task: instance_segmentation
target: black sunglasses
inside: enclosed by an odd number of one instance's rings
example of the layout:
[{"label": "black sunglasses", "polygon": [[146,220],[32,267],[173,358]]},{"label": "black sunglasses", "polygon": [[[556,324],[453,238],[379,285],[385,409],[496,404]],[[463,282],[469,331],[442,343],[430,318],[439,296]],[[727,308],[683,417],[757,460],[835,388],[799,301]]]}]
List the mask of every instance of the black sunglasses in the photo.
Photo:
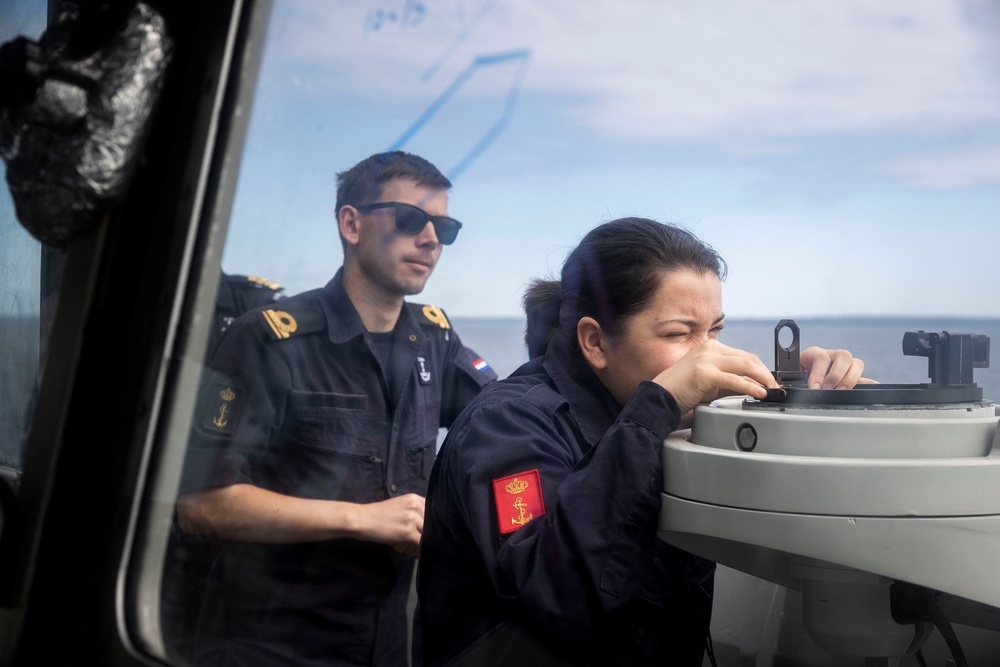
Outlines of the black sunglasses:
[{"label": "black sunglasses", "polygon": [[401,232],[412,235],[419,234],[424,228],[428,221],[432,223],[438,240],[442,245],[450,245],[455,241],[462,224],[456,219],[445,216],[434,216],[427,213],[417,206],[396,202],[382,202],[369,204],[358,205],[354,207],[361,211],[368,211],[386,208],[393,208],[395,213],[395,226]]}]

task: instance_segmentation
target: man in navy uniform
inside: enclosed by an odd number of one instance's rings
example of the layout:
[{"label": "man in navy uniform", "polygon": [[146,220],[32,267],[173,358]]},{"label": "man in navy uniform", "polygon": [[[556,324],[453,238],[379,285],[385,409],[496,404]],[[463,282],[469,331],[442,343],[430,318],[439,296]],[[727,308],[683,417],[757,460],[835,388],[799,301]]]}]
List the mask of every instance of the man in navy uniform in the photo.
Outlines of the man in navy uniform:
[{"label": "man in navy uniform", "polygon": [[[176,657],[186,657],[190,651],[216,541],[209,536],[184,534],[173,522],[165,559],[161,597],[160,620],[168,653]],[[207,365],[225,332],[237,317],[257,308],[270,305],[286,296],[283,286],[262,277],[221,272],[217,293],[215,310],[205,357]]]},{"label": "man in navy uniform", "polygon": [[208,360],[218,344],[223,334],[236,318],[249,311],[262,306],[267,306],[286,296],[283,287],[273,281],[257,276],[230,274],[222,272],[217,294],[215,316],[208,346]]},{"label": "man in navy uniform", "polygon": [[406,665],[406,602],[423,522],[425,489],[434,458],[437,435],[496,374],[476,353],[463,345],[440,308],[405,302],[404,297],[421,292],[445,245],[453,243],[461,226],[447,211],[449,181],[428,161],[408,153],[376,154],[338,176],[337,219],[344,252],[344,265],[325,287],[288,298],[235,320],[220,343],[201,393],[177,514],[184,531],[220,538],[193,656],[196,664],[254,665]]}]

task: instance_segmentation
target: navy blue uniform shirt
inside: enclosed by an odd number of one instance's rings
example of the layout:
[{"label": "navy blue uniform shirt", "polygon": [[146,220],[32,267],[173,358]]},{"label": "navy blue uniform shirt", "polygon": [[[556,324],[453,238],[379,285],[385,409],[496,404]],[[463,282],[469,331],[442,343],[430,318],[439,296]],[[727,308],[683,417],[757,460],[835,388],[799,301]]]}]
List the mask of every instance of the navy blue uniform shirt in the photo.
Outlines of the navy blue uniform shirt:
[{"label": "navy blue uniform shirt", "polygon": [[[392,336],[390,360],[387,366],[345,292],[339,271],[326,287],[291,297],[236,319],[224,337],[200,395],[181,493],[244,482],[294,497],[369,503],[412,492],[423,495],[433,462],[439,426],[448,426],[495,373],[473,351],[463,346],[443,312],[432,306],[405,304]],[[194,656],[199,664],[268,665],[406,665],[405,605],[414,561],[385,545],[348,539],[303,544],[263,544],[220,540],[200,620]]]},{"label": "navy blue uniform shirt", "polygon": [[[168,654],[187,662],[195,631],[215,542],[210,538],[198,535],[187,535],[173,522],[165,558],[161,596],[160,621]],[[209,361],[228,327],[238,316],[260,307],[269,306],[286,297],[284,290],[280,285],[261,277],[221,273],[215,308],[205,359]]]},{"label": "navy blue uniform shirt", "polygon": [[238,316],[262,306],[269,306],[274,302],[286,297],[283,287],[271,281],[260,277],[221,273],[217,295],[213,326],[210,332],[207,357],[211,360],[211,354],[217,346],[220,339],[227,329]]},{"label": "navy blue uniform shirt", "polygon": [[656,537],[662,486],[661,445],[679,421],[678,407],[668,392],[652,382],[642,382],[623,409],[577,355],[565,355],[555,341],[544,355],[525,364],[509,378],[486,387],[458,419],[442,446],[430,480],[418,573],[418,664],[435,667],[457,657],[456,665],[502,665],[514,659],[525,665],[680,665],[700,667],[710,620],[714,564],[668,545]]}]

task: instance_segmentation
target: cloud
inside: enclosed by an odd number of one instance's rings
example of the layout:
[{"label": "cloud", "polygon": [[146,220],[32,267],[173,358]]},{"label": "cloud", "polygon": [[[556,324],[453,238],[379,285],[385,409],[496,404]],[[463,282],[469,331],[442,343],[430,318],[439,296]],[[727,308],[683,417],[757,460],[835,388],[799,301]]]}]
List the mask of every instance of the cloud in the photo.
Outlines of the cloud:
[{"label": "cloud", "polygon": [[[694,0],[634,0],[611,5],[601,0],[495,0],[443,3],[426,0],[338,3],[334,13],[325,0],[298,0],[293,4],[304,20],[290,24],[284,36],[294,59],[309,62],[309,86],[345,90],[377,100],[433,97],[478,55],[526,48],[533,54],[524,92],[550,95],[566,101],[559,113],[582,128],[611,138],[662,141],[703,141],[718,138],[792,137],[810,134],[861,134],[884,130],[938,133],[961,124],[1000,120],[1000,82],[994,62],[985,56],[978,17],[995,17],[983,0],[966,0],[965,4],[904,0],[813,2],[786,0],[753,3]],[[404,25],[402,10],[415,4],[426,9],[419,22]],[[383,21],[375,30],[372,11],[397,11],[396,22]],[[294,3],[278,1],[278,12]]]},{"label": "cloud", "polygon": [[881,165],[880,170],[886,173],[902,177],[906,185],[916,188],[939,190],[1000,186],[1000,146],[994,146],[928,155],[911,155]]}]

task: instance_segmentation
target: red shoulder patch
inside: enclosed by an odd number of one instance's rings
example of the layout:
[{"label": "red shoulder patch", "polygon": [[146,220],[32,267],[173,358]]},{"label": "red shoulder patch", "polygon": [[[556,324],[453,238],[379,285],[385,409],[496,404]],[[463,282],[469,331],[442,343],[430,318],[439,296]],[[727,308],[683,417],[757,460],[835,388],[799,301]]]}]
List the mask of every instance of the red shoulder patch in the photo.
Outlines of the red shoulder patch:
[{"label": "red shoulder patch", "polygon": [[493,486],[499,525],[499,530],[502,535],[514,532],[533,519],[543,515],[545,510],[541,490],[538,469],[534,469],[513,475],[493,480]]}]

